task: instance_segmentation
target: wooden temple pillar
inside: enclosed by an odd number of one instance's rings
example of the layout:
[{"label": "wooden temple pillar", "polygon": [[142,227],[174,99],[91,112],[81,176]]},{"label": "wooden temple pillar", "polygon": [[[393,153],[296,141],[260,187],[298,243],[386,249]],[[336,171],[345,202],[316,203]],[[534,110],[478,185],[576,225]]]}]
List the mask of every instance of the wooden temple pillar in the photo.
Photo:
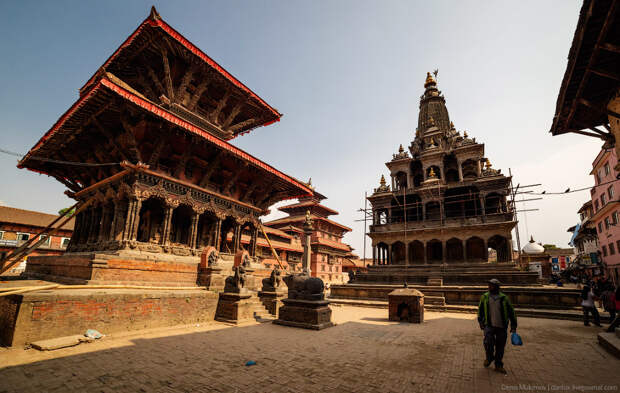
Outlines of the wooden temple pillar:
[{"label": "wooden temple pillar", "polygon": [[463,182],[463,178],[462,163],[458,163],[458,171],[459,181],[462,182]]},{"label": "wooden temple pillar", "polygon": [[424,265],[426,265],[428,264],[428,260],[427,253],[428,242],[424,242]]},{"label": "wooden temple pillar", "polygon": [[97,232],[99,225],[99,216],[97,207],[92,206],[89,210],[90,212],[87,240],[86,243],[91,244],[96,242],[96,238]]},{"label": "wooden temple pillar", "polygon": [[252,228],[249,252],[252,257],[256,256],[257,244],[258,232],[258,228],[257,226],[253,226]]},{"label": "wooden temple pillar", "polygon": [[135,196],[130,196],[128,199],[128,205],[126,215],[125,223],[123,233],[123,240],[128,241],[135,241],[137,236],[137,230],[140,217],[140,212],[142,204],[142,199]]},{"label": "wooden temple pillar", "polygon": [[480,205],[481,207],[481,212],[483,217],[486,217],[485,197],[485,195],[481,194],[479,194]]},{"label": "wooden temple pillar", "polygon": [[467,262],[467,247],[466,240],[462,240],[463,256],[463,261],[466,262]]},{"label": "wooden temple pillar", "polygon": [[445,264],[446,264],[447,258],[447,243],[446,241],[442,241],[442,263]]},{"label": "wooden temple pillar", "polygon": [[222,222],[223,220],[219,217],[217,217],[214,226],[214,233],[213,242],[212,246],[218,251],[220,250],[221,242],[221,236]]},{"label": "wooden temple pillar", "polygon": [[109,239],[113,241],[117,241],[121,240],[122,227],[123,223],[123,216],[125,212],[125,200],[121,199],[119,200],[115,200],[114,203],[113,217],[112,222],[110,228]]},{"label": "wooden temple pillar", "polygon": [[193,211],[193,213],[191,219],[190,230],[189,243],[189,247],[193,249],[198,247],[197,246],[198,224],[200,214],[199,212]]},{"label": "wooden temple pillar", "polygon": [[241,224],[235,222],[232,245],[233,247],[232,251],[234,255],[240,248],[241,244]]},{"label": "wooden temple pillar", "polygon": [[372,248],[372,257],[373,265],[377,265],[376,247],[376,246],[373,245]]},{"label": "wooden temple pillar", "polygon": [[162,236],[160,243],[163,245],[168,245],[170,242],[170,238],[172,218],[173,213],[175,206],[169,203],[166,203],[164,213]]}]

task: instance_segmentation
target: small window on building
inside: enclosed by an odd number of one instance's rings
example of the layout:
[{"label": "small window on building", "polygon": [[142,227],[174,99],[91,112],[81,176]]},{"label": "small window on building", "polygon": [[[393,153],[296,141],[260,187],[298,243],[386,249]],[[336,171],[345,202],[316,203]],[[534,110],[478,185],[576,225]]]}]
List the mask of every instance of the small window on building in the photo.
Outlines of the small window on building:
[{"label": "small window on building", "polygon": [[601,181],[598,171],[595,175],[595,184],[597,185],[601,183]]},{"label": "small window on building", "polygon": [[49,236],[45,235],[40,235],[39,237],[40,241],[41,239],[45,239],[45,241],[40,244],[40,246],[44,246],[49,247],[51,242],[51,238]]},{"label": "small window on building", "polygon": [[17,240],[20,241],[28,241],[30,237],[30,234],[26,233],[18,233],[17,236]]},{"label": "small window on building", "polygon": [[606,163],[604,166],[604,171],[605,175],[609,175],[610,173],[610,168],[609,163]]},{"label": "small window on building", "polygon": [[598,211],[599,209],[599,202],[600,201],[596,200],[595,201],[594,207],[595,205],[595,211]]},{"label": "small window on building", "polygon": [[605,205],[606,203],[606,196],[603,192],[603,194],[601,194],[600,199],[601,203],[601,207]]},{"label": "small window on building", "polygon": [[619,215],[617,211],[615,211],[612,215],[612,221],[613,225],[617,225],[619,221]]},{"label": "small window on building", "polygon": [[4,237],[4,231],[0,231],[0,239],[1,241]]},{"label": "small window on building", "polygon": [[598,232],[599,234],[603,232],[602,226],[602,222],[599,222],[598,225]]},{"label": "small window on building", "polygon": [[606,216],[604,220],[605,224],[605,229],[609,229],[611,222],[609,216],[607,218]]},{"label": "small window on building", "polygon": [[603,255],[605,258],[607,255],[607,248],[604,244],[602,247]]},{"label": "small window on building", "polygon": [[607,246],[609,247],[609,251],[610,255],[615,255],[615,247],[614,243],[611,243]]},{"label": "small window on building", "polygon": [[617,241],[616,242],[616,246],[620,253],[620,240],[619,240]]},{"label": "small window on building", "polygon": [[61,246],[63,248],[64,248],[68,247],[70,240],[70,238],[63,237],[62,239]]},{"label": "small window on building", "polygon": [[609,186],[607,190],[608,195],[609,199],[609,200],[613,200],[614,194],[614,190],[613,185],[611,186]]},{"label": "small window on building", "polygon": [[325,271],[325,265],[321,265],[321,271]]}]

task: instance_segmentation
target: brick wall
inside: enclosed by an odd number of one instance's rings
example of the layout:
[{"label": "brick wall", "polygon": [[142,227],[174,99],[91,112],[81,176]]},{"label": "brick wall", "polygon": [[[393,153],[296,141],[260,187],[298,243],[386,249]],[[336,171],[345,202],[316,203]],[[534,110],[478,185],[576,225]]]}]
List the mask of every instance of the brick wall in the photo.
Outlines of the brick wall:
[{"label": "brick wall", "polygon": [[218,298],[216,293],[202,290],[156,291],[116,290],[59,290],[20,295],[14,295],[0,298],[0,345],[15,346],[38,340],[84,333],[88,329],[95,329],[104,334],[149,328],[209,322],[213,321]]}]

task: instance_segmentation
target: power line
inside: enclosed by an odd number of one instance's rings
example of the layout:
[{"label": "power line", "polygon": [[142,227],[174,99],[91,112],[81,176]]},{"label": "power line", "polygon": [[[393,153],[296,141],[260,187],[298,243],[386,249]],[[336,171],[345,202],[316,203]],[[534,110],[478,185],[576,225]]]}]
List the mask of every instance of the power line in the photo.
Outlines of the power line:
[{"label": "power line", "polygon": [[[60,164],[66,165],[83,166],[91,167],[108,166],[120,165],[120,163],[86,163],[69,161],[57,160],[43,157],[31,156],[30,155],[29,159],[45,162]],[[20,158],[21,160],[25,155],[0,148],[0,153],[2,153]]]}]

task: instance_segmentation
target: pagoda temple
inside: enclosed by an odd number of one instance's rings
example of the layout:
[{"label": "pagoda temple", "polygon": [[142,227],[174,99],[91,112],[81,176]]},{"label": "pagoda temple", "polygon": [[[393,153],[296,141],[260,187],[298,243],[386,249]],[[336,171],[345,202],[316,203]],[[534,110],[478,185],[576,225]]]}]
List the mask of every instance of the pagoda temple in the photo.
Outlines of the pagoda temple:
[{"label": "pagoda temple", "polygon": [[[298,198],[298,202],[278,208],[290,216],[264,223],[267,227],[276,228],[288,233],[301,237],[304,233],[302,228],[308,212],[313,224],[313,232],[311,236],[311,247],[312,251],[310,264],[311,276],[320,278],[329,283],[343,283],[342,261],[352,250],[350,246],[342,242],[342,238],[346,232],[352,231],[351,229],[328,218],[330,216],[339,214],[338,212],[321,204],[326,197],[314,190],[312,195]],[[307,184],[311,187],[311,181]]]},{"label": "pagoda temple", "polygon": [[[424,84],[425,92],[420,98],[418,124],[414,138],[406,151],[402,145],[386,165],[390,171],[390,183],[382,176],[378,187],[368,199],[372,206],[373,222],[368,233],[372,240],[373,262],[368,274],[358,276],[357,281],[388,281],[405,279],[410,282],[423,282],[430,277],[442,276],[451,282],[479,282],[482,276],[466,278],[462,273],[445,276],[445,266],[457,266],[461,273],[464,267],[488,262],[488,249],[495,249],[498,265],[509,272],[513,272],[511,231],[516,225],[515,213],[507,202],[511,179],[492,167],[491,162],[485,157],[484,144],[478,142],[465,131],[459,132],[450,120],[444,97],[437,87],[436,81],[429,72]],[[398,271],[399,267],[412,267],[399,272],[398,279],[384,273]],[[490,271],[489,263],[476,267],[483,272]],[[432,267],[442,265],[443,269]]]},{"label": "pagoda temple", "polygon": [[[223,259],[245,249],[253,259],[256,254],[259,220],[269,206],[281,200],[312,195],[312,188],[229,143],[229,139],[280,120],[281,114],[165,22],[153,7],[150,14],[80,89],[78,99],[37,143],[17,166],[52,176],[68,188],[67,195],[79,202],[74,234],[64,257],[30,257],[26,273],[41,278],[82,283],[119,282],[145,282],[181,285],[195,284],[201,252],[207,247],[213,247]],[[242,233],[249,238],[242,243]]]}]

